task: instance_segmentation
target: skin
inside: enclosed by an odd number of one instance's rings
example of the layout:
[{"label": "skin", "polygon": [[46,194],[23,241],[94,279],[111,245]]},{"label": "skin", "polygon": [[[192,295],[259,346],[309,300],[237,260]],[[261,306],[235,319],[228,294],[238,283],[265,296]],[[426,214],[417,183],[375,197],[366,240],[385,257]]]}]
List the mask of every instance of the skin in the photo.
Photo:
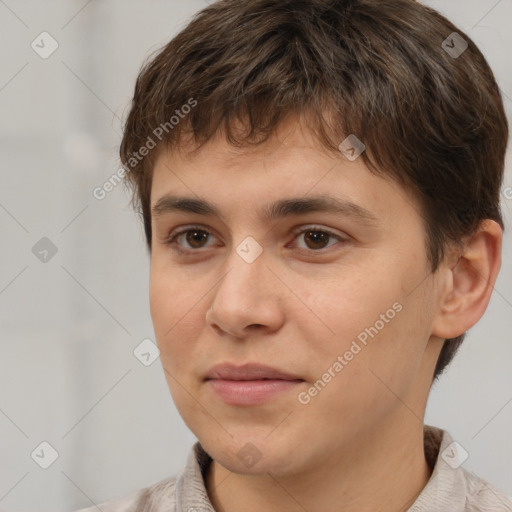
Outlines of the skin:
[{"label": "skin", "polygon": [[[391,180],[371,174],[360,157],[354,161],[322,150],[299,119],[291,118],[267,142],[254,148],[234,149],[219,135],[194,154],[190,142],[171,152],[162,149],[155,163],[151,193],[151,206],[166,194],[200,197],[215,203],[226,220],[193,213],[169,212],[153,217],[150,287],[151,314],[167,382],[179,414],[214,460],[205,480],[214,509],[227,512],[276,511],[358,511],[406,510],[425,486],[431,474],[423,453],[423,418],[434,369],[444,339],[462,334],[479,320],[487,306],[500,266],[502,231],[498,224],[487,219],[473,237],[466,239],[463,250],[452,249],[435,275],[430,272],[424,241],[424,230],[416,203],[404,189]],[[239,365],[256,361],[299,375],[305,381],[259,406],[226,405],[203,379],[212,365],[228,361]],[[270,222],[256,214],[260,207],[282,198],[299,197],[320,193],[346,198],[367,208],[378,217],[378,224],[370,227],[338,214],[316,212]],[[351,345],[361,331],[370,326],[397,301],[403,307],[307,405],[299,402],[297,392],[306,392]],[[191,252],[182,255],[165,243],[171,233],[195,223],[211,234],[203,242],[181,236],[175,244]],[[236,247],[249,235],[260,244],[264,252],[250,265],[236,253]],[[237,455],[247,442],[253,444],[261,458],[251,467]],[[330,230],[344,241],[326,235],[320,244],[301,230],[314,225],[316,230]]]}]

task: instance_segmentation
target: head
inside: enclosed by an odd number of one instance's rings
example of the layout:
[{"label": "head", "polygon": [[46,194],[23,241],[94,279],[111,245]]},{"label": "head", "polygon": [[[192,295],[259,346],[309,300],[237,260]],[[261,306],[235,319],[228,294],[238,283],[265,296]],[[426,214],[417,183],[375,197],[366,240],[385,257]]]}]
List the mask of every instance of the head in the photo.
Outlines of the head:
[{"label": "head", "polygon": [[[499,269],[503,223],[499,205],[508,128],[499,89],[487,62],[470,38],[438,13],[412,0],[224,0],[208,6],[140,71],[121,147],[121,159],[144,225],[151,261],[150,302],[156,337],[171,393],[185,422],[212,453],[220,445],[219,458],[233,467],[233,454],[249,440],[271,451],[280,446],[275,463],[285,473],[287,456],[318,427],[310,453],[326,457],[335,438],[340,445],[386,421],[410,414],[402,404],[414,403],[422,413],[431,384],[449,364],[468,330],[484,313]],[[301,380],[292,392],[257,407],[236,407],[216,399],[205,378],[212,364],[257,362],[288,370]],[[282,200],[315,199],[322,195],[345,201],[343,213],[315,211],[313,203]],[[457,31],[468,47],[455,57],[443,42]],[[355,142],[365,148],[355,160],[344,150]],[[292,413],[288,421],[268,436],[285,412]],[[289,215],[267,216],[272,204],[282,201],[272,213],[288,211]],[[194,198],[178,204],[167,196]],[[188,235],[173,236],[188,225]],[[255,258],[242,258],[245,249]]]}]

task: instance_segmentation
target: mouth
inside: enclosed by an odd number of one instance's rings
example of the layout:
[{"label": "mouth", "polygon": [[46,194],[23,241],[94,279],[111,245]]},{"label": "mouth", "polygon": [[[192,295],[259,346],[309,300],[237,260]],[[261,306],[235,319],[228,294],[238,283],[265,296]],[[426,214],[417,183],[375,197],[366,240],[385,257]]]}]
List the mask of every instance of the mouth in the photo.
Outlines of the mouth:
[{"label": "mouth", "polygon": [[222,379],[222,380],[243,381],[268,380],[283,380],[288,381],[299,380],[303,380],[300,376],[289,373],[279,369],[263,365],[251,363],[239,366],[229,363],[221,363],[211,368],[207,374],[205,380]]},{"label": "mouth", "polygon": [[239,367],[229,363],[223,363],[210,369],[204,380],[222,401],[230,405],[255,405],[263,403],[284,393],[294,389],[305,380],[298,376],[272,367],[256,364],[247,364]]}]

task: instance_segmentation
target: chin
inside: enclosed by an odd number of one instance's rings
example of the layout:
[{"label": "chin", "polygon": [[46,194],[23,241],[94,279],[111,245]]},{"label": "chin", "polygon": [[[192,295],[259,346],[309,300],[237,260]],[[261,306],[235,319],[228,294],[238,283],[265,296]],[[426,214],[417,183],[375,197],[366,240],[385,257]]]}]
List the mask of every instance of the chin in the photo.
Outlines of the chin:
[{"label": "chin", "polygon": [[256,476],[261,476],[270,474],[275,477],[279,477],[291,474],[293,470],[292,464],[296,464],[296,453],[292,447],[283,446],[282,442],[278,441],[279,445],[272,443],[272,439],[259,438],[255,436],[243,436],[239,435],[232,438],[227,433],[224,439],[209,439],[201,441],[203,447],[215,461],[233,473]]}]

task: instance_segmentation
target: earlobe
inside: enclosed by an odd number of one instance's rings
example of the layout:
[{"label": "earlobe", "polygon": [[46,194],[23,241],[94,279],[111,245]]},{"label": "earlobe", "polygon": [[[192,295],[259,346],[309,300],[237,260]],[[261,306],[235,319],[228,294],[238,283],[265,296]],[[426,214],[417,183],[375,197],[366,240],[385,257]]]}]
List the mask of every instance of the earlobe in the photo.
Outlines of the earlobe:
[{"label": "earlobe", "polygon": [[487,307],[501,266],[502,228],[493,220],[487,219],[482,221],[477,232],[466,239],[456,264],[448,265],[441,271],[446,273],[444,290],[439,298],[438,312],[433,324],[432,334],[446,339],[454,338],[462,334],[478,322],[483,315]]}]

